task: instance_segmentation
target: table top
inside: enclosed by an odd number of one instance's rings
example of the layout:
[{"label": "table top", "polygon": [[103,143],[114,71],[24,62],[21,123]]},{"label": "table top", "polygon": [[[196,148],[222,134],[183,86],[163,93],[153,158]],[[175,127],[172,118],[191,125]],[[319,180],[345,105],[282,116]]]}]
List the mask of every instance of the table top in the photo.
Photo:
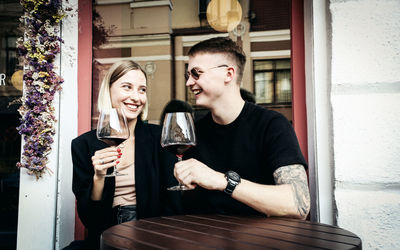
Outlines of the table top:
[{"label": "table top", "polygon": [[341,228],[314,222],[293,219],[238,216],[212,215],[185,215],[183,216],[157,217],[123,223],[112,227],[103,232],[101,239],[101,249],[105,250],[112,249],[183,249],[187,250],[208,249],[329,249],[361,249],[361,239],[354,234]]}]

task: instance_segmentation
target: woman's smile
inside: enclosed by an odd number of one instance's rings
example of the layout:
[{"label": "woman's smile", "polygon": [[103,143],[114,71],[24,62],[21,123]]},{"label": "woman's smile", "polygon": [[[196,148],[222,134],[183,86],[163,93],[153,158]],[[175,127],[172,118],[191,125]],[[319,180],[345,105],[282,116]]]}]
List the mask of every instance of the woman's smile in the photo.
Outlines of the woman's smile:
[{"label": "woman's smile", "polygon": [[144,74],[139,70],[130,70],[116,81],[112,84],[110,90],[112,103],[113,107],[120,107],[123,109],[128,121],[137,119],[137,118],[142,112],[147,101],[147,89],[146,78]]}]

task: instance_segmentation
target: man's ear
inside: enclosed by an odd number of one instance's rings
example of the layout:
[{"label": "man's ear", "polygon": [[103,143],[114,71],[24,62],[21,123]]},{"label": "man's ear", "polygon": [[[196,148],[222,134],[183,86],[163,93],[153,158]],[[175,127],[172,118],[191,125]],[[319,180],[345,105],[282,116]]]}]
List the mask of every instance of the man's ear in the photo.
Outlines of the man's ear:
[{"label": "man's ear", "polygon": [[227,70],[225,78],[225,83],[228,84],[232,82],[235,78],[236,74],[236,71],[234,67],[233,66],[229,66],[227,69]]}]

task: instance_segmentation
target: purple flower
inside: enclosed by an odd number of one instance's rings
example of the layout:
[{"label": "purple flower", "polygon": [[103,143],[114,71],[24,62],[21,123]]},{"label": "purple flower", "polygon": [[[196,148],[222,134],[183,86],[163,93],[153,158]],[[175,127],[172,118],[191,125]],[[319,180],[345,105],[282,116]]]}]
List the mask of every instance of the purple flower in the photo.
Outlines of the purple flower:
[{"label": "purple flower", "polygon": [[[29,70],[25,71],[24,79],[26,87],[25,98],[22,106],[18,109],[21,115],[20,124],[17,129],[21,135],[24,135],[24,148],[21,161],[17,163],[17,167],[23,167],[28,169],[28,173],[33,174],[39,179],[45,171],[50,171],[46,166],[48,160],[47,156],[50,152],[55,132],[53,125],[56,121],[55,112],[53,105],[54,95],[60,90],[63,79],[53,71],[54,67],[53,63],[56,56],[60,51],[60,43],[64,41],[57,35],[59,25],[56,21],[64,14],[61,5],[61,0],[49,0],[45,2],[27,1],[21,0],[21,4],[24,8],[25,15],[20,19],[21,23],[25,25],[25,40],[19,39],[17,43],[18,54],[24,58],[24,62],[29,66]],[[39,72],[47,72],[38,77]],[[32,78],[35,72],[35,79]]]}]

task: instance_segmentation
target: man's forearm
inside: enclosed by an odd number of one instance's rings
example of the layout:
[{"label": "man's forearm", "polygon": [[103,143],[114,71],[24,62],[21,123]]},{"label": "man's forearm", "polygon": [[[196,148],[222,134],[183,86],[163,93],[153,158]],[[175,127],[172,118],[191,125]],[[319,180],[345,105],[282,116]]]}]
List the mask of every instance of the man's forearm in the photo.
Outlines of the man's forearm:
[{"label": "man's forearm", "polygon": [[296,164],[294,165],[284,166],[279,168],[274,172],[274,176],[276,184],[279,185],[289,184],[292,190],[292,195],[298,215],[302,218],[306,218],[309,212],[310,208],[310,196],[308,186],[307,176],[303,166]]},{"label": "man's forearm", "polygon": [[233,198],[268,216],[279,216],[288,217],[301,218],[298,213],[295,203],[293,199],[293,193],[291,185],[264,185],[251,182],[246,180],[242,180],[242,182],[236,188],[232,195]]},{"label": "man's forearm", "polygon": [[233,198],[268,216],[280,216],[304,219],[307,217],[310,207],[310,199],[307,181],[307,177],[303,166],[299,165],[292,165],[279,168],[274,174],[276,185],[264,185],[255,183],[250,181],[244,180],[238,185],[232,195]]}]

